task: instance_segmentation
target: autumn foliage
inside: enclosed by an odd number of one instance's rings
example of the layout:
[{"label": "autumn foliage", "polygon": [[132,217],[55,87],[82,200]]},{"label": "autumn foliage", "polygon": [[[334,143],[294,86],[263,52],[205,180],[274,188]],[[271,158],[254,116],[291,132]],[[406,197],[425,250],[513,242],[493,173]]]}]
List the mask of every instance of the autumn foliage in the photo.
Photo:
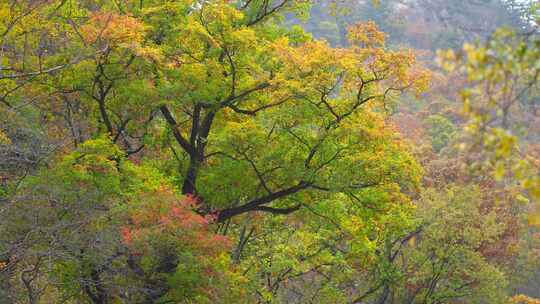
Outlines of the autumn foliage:
[{"label": "autumn foliage", "polygon": [[[0,303],[142,303],[315,303],[380,304],[535,303],[533,282],[540,269],[536,201],[539,194],[538,77],[538,41],[536,33],[516,34],[534,23],[534,7],[518,13],[516,1],[488,1],[485,11],[468,1],[416,0],[406,1],[196,0],[48,0],[18,1],[0,1]],[[517,28],[496,30],[488,39],[436,53],[436,48],[459,45],[468,39],[466,26],[481,26],[491,12]]]}]

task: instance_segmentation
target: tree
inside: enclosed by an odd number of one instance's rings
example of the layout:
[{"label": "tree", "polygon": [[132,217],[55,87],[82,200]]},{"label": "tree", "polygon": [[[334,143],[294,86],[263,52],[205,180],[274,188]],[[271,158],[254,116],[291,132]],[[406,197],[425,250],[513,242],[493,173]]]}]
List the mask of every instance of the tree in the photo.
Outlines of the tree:
[{"label": "tree", "polygon": [[[275,18],[279,10],[298,10],[302,3],[286,1],[272,8],[253,3],[244,6],[220,3],[209,3],[195,9],[189,1],[172,6],[161,3],[146,3],[144,7],[128,2],[125,7],[110,8],[106,4],[100,7],[101,11],[81,10],[76,13],[88,17],[86,23],[77,25],[67,52],[57,56],[68,56],[74,51],[91,54],[89,58],[56,73],[36,89],[45,91],[55,97],[46,107],[61,107],[61,112],[71,112],[70,118],[53,115],[52,120],[69,128],[63,134],[71,133],[75,144],[97,134],[108,134],[129,154],[138,153],[148,142],[158,148],[168,147],[180,170],[172,173],[178,178],[183,193],[197,196],[205,213],[215,212],[220,222],[250,211],[288,213],[298,209],[299,205],[286,205],[274,209],[273,203],[306,191],[318,193],[349,192],[358,187],[375,183],[376,176],[368,176],[343,165],[343,161],[353,156],[358,143],[350,130],[360,118],[387,104],[398,93],[409,88],[420,90],[426,85],[427,73],[414,67],[414,57],[411,53],[385,50],[384,35],[370,23],[350,28],[349,38],[353,47],[346,49],[333,49],[323,42],[311,40],[296,29],[288,31],[278,27]],[[83,128],[68,124],[73,118],[83,120]],[[273,148],[269,150],[264,142],[272,142]]]},{"label": "tree", "polygon": [[118,148],[106,138],[87,141],[49,168],[43,168],[35,175],[24,181],[14,197],[6,204],[8,208],[2,214],[1,237],[0,248],[4,262],[2,269],[2,280],[8,288],[6,298],[14,302],[25,301],[29,303],[39,303],[55,301],[86,301],[97,304],[118,301],[133,303],[146,303],[161,300],[178,301],[193,300],[199,303],[215,300],[240,299],[230,285],[241,276],[228,267],[227,250],[230,244],[227,238],[216,235],[210,230],[211,219],[196,214],[191,207],[194,200],[180,196],[169,181],[150,167],[135,165],[126,160]]},{"label": "tree", "polygon": [[[356,24],[348,29],[349,48],[334,48],[295,27],[288,28],[282,25],[283,13],[303,14],[307,8],[304,1],[197,2],[187,1],[104,1],[97,3],[82,1],[47,1],[35,6],[2,5],[10,17],[2,20],[2,25],[26,33],[28,44],[18,34],[4,35],[3,46],[13,54],[3,64],[14,73],[0,78],[4,98],[2,114],[2,152],[33,141],[20,134],[22,124],[42,132],[35,136],[52,147],[39,155],[40,162],[32,162],[27,174],[7,176],[1,199],[7,210],[2,216],[2,268],[14,302],[24,296],[31,303],[58,297],[67,301],[151,303],[158,301],[251,301],[243,287],[224,293],[247,279],[235,270],[242,269],[252,284],[258,285],[266,268],[247,264],[265,251],[259,245],[264,236],[253,238],[244,222],[262,216],[255,230],[272,232],[271,220],[305,226],[304,246],[324,248],[326,256],[309,263],[300,255],[301,245],[291,254],[273,254],[281,261],[294,257],[298,262],[288,273],[299,275],[323,262],[336,247],[348,246],[349,257],[338,262],[350,268],[354,255],[374,251],[367,236],[380,223],[398,217],[410,207],[410,196],[417,191],[421,170],[386,120],[386,111],[403,91],[421,92],[428,85],[429,73],[417,65],[412,51],[387,49],[384,34],[372,23]],[[345,244],[337,238],[329,249],[321,240],[319,217],[311,214],[317,208],[326,213],[341,207],[332,220],[348,225]],[[277,291],[284,277],[278,272],[271,272],[270,276],[279,275],[256,299],[279,296]],[[238,234],[231,264],[226,254],[232,244],[226,236]],[[341,294],[337,281],[327,294]],[[331,273],[337,274],[340,267],[330,267]],[[372,223],[364,231],[360,222]]]},{"label": "tree", "polygon": [[431,138],[433,150],[436,152],[440,152],[441,149],[448,145],[455,133],[455,128],[451,121],[443,116],[439,115],[431,115],[426,118],[425,123],[427,126],[427,132]]},{"label": "tree", "polygon": [[425,302],[444,303],[453,299],[466,298],[473,303],[486,300],[491,303],[501,303],[505,300],[504,289],[505,280],[502,271],[490,263],[482,253],[481,248],[496,241],[504,230],[504,224],[496,221],[497,215],[495,210],[483,210],[482,200],[477,194],[477,189],[450,189],[442,193],[433,192],[428,190],[420,202],[419,215],[422,220],[422,232],[418,237],[418,242],[405,250],[404,256],[410,255],[404,261],[406,291],[401,295],[410,303]]},{"label": "tree", "polygon": [[494,34],[492,38],[484,44],[465,44],[463,52],[457,53],[450,51],[441,54],[443,66],[449,70],[456,70],[464,74],[471,86],[461,92],[463,111],[468,120],[466,130],[472,144],[462,145],[463,149],[481,151],[486,159],[484,163],[492,172],[497,179],[520,184],[530,198],[537,199],[540,195],[537,190],[539,181],[537,159],[534,147],[538,139],[534,128],[537,114],[536,107],[539,69],[532,62],[538,62],[538,37],[534,31],[524,35],[518,34],[509,29],[501,29]]}]

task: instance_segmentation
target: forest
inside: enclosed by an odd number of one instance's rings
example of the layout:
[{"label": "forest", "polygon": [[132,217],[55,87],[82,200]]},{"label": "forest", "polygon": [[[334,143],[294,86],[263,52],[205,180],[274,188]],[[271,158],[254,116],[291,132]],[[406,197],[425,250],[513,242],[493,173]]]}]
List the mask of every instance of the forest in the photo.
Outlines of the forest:
[{"label": "forest", "polygon": [[540,0],[0,0],[0,304],[196,304],[203,303],[306,304],[540,304]]}]

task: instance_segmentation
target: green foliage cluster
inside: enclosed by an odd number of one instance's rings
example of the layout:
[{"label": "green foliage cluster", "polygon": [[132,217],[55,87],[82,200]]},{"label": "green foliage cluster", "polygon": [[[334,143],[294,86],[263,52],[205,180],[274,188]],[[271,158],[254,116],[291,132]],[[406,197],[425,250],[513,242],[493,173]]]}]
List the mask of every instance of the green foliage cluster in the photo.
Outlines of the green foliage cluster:
[{"label": "green foliage cluster", "polygon": [[454,124],[450,120],[443,116],[434,114],[427,117],[424,122],[427,126],[427,134],[431,137],[433,150],[436,152],[440,152],[443,148],[447,146],[452,139],[456,131]]}]

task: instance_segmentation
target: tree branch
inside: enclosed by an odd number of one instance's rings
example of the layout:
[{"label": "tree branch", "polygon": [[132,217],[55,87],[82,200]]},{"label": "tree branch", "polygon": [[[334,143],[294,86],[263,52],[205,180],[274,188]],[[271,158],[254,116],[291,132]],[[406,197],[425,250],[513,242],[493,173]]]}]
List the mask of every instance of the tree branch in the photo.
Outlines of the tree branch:
[{"label": "tree branch", "polygon": [[161,111],[164,117],[171,128],[174,136],[179,145],[189,154],[194,156],[195,154],[195,149],[183,136],[178,129],[178,126],[176,121],[167,107],[167,106],[164,105],[160,107],[160,111]]},{"label": "tree branch", "polygon": [[[300,181],[297,185],[287,188],[281,190],[253,200],[245,204],[240,206],[223,209],[218,212],[218,222],[223,222],[237,215],[252,211],[258,210],[266,204],[276,200],[296,193],[304,189],[309,188],[311,184],[304,181]],[[261,210],[263,211],[269,211],[268,210]],[[266,207],[262,209],[269,208]]]}]

